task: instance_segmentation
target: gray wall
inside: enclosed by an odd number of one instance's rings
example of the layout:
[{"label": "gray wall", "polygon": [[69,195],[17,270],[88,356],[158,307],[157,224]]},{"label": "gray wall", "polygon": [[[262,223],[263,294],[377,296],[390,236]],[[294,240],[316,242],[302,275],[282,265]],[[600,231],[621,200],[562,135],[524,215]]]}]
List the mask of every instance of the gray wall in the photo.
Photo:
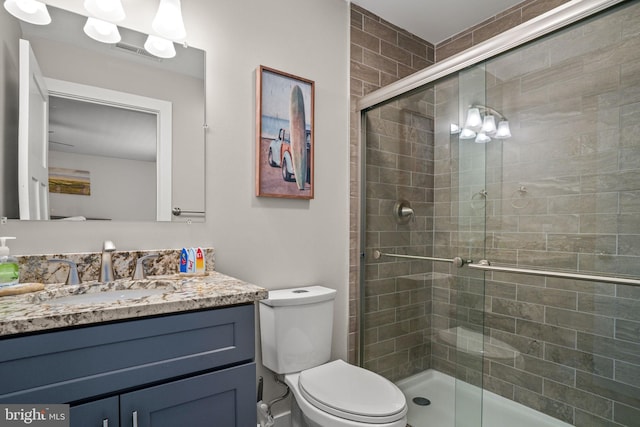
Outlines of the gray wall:
[{"label": "gray wall", "polygon": [[18,121],[18,44],[6,43],[6,40],[16,40],[20,34],[19,24],[7,14],[0,14],[0,38],[3,42],[0,48],[0,82],[4,82],[0,90],[0,138],[4,143],[0,145],[0,181],[6,190],[0,191],[0,212],[6,212],[8,216],[19,217],[18,196],[18,177],[17,164],[18,148],[17,144],[18,136],[17,126],[13,125]]}]

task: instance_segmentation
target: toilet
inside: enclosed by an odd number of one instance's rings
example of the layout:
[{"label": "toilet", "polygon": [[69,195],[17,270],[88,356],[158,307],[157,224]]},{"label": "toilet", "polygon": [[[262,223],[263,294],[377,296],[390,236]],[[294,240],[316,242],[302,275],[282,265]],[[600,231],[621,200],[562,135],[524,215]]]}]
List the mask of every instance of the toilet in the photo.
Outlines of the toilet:
[{"label": "toilet", "polygon": [[293,395],[292,426],[327,427],[405,427],[407,423],[407,406],[405,397],[396,385],[379,375],[341,360],[330,361],[334,302],[336,291],[322,286],[305,287],[270,291],[268,299],[260,301],[259,307],[261,334],[262,359],[264,366],[283,376]]}]

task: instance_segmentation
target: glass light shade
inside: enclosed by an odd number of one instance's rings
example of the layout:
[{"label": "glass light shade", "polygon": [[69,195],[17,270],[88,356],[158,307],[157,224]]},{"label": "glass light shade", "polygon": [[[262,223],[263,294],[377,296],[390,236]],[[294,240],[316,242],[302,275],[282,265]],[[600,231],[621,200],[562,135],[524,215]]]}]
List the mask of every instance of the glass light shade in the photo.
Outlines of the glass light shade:
[{"label": "glass light shade", "polygon": [[112,23],[89,17],[84,27],[84,31],[88,36],[97,41],[111,44],[119,42],[121,39],[117,26]]},{"label": "glass light shade", "polygon": [[478,108],[469,108],[467,114],[467,118],[465,124],[465,128],[470,129],[476,131],[480,129],[482,125],[482,119]]},{"label": "glass light shade", "polygon": [[51,18],[48,12],[48,10],[45,4],[35,0],[5,0],[4,5],[5,9],[12,15],[17,18],[26,22],[37,25],[46,25],[51,22]]},{"label": "glass light shade", "polygon": [[506,139],[511,137],[512,136],[510,130],[509,124],[507,120],[503,120],[499,122],[496,134],[493,136],[498,139]]},{"label": "glass light shade", "polygon": [[457,124],[451,123],[450,126],[450,134],[455,134],[460,133],[461,130]]},{"label": "glass light shade", "polygon": [[487,143],[491,141],[491,138],[484,133],[485,132],[482,132],[478,133],[476,138],[475,141],[477,143]]},{"label": "glass light shade", "polygon": [[122,5],[121,0],[84,0],[84,7],[89,13],[97,18],[107,21],[115,22],[119,22],[125,19],[126,16]]},{"label": "glass light shade", "polygon": [[155,56],[162,58],[171,58],[175,57],[176,53],[174,45],[172,41],[161,38],[153,35],[149,35],[144,45],[145,50]]},{"label": "glass light shade", "polygon": [[483,132],[486,134],[492,134],[496,132],[496,128],[495,119],[493,115],[486,115],[484,118],[481,130]]},{"label": "glass light shade", "polygon": [[177,41],[183,41],[186,37],[186,32],[182,17],[180,0],[161,0],[157,13],[152,23],[153,30],[160,36],[167,39]]},{"label": "glass light shade", "polygon": [[466,128],[464,128],[460,133],[459,138],[462,139],[472,139],[476,137],[476,132],[470,129]]}]

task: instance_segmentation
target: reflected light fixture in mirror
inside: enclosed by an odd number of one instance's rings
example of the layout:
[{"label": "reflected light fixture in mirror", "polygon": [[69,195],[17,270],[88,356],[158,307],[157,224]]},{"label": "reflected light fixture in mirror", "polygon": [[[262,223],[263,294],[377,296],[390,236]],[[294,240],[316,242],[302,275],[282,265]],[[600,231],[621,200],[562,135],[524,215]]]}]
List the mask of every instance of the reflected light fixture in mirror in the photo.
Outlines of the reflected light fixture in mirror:
[{"label": "reflected light fixture in mirror", "polygon": [[494,138],[499,139],[506,139],[511,137],[512,136],[510,131],[509,124],[507,120],[503,120],[499,122],[497,130],[495,136],[494,134]]},{"label": "reflected light fixture in mirror", "polygon": [[47,25],[52,21],[45,4],[39,1],[33,0],[4,0],[4,8],[12,15],[17,18],[26,22],[37,25]]},{"label": "reflected light fixture in mirror", "polygon": [[99,42],[113,44],[118,42],[122,39],[116,25],[93,17],[89,17],[83,29],[86,35]]},{"label": "reflected light fixture in mirror", "polygon": [[174,45],[172,41],[158,37],[153,35],[149,35],[144,45],[145,50],[155,56],[162,58],[172,58],[176,56],[176,53]]},{"label": "reflected light fixture in mirror", "polygon": [[120,22],[124,20],[126,16],[122,4],[120,0],[84,0],[84,8],[93,16],[105,21],[116,22]]},{"label": "reflected light fixture in mirror", "polygon": [[482,123],[482,119],[480,115],[480,112],[478,108],[473,108],[473,107],[468,110],[467,114],[467,118],[465,122],[465,128],[471,130],[476,131],[480,130]]},{"label": "reflected light fixture in mirror", "polygon": [[[468,108],[464,127],[459,134],[459,139],[471,139],[475,138],[475,143],[486,143],[490,142],[492,138],[501,139],[506,139],[512,136],[510,130],[508,121],[505,116],[496,110],[490,107],[482,105],[473,105]],[[496,128],[496,116],[500,120]]]},{"label": "reflected light fixture in mirror", "polygon": [[158,35],[164,38],[175,41],[183,41],[186,37],[186,32],[182,16],[180,0],[161,0],[155,17],[152,22],[152,28]]}]

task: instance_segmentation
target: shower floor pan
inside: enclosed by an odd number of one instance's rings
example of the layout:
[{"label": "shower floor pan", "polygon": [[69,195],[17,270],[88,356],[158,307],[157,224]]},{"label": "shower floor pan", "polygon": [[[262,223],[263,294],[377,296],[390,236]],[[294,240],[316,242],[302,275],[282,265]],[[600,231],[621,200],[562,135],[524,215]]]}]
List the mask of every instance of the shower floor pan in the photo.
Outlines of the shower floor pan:
[{"label": "shower floor pan", "polygon": [[[408,417],[408,422],[411,427],[479,427],[478,417],[480,413],[479,406],[479,388],[465,383],[459,384],[458,402],[460,406],[457,424],[454,424],[455,406],[455,378],[434,370],[428,370],[402,380],[396,383],[405,395],[409,406]],[[484,391],[482,397],[482,413],[483,421],[482,426],[497,427],[573,427],[568,424],[542,413],[488,391]],[[423,397],[428,399],[432,402],[427,406],[422,406],[413,402],[414,397]]]}]

